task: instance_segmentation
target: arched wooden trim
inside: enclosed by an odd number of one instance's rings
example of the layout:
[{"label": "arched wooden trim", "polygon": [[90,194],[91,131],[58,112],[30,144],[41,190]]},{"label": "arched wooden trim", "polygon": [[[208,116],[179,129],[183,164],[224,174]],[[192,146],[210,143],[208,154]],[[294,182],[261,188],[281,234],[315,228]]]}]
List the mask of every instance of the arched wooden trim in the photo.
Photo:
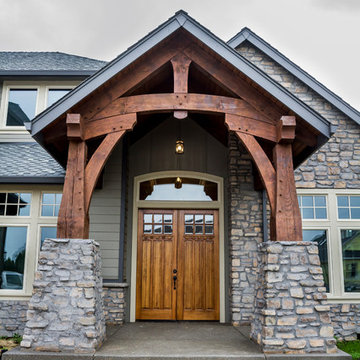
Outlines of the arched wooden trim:
[{"label": "arched wooden trim", "polygon": [[262,148],[255,138],[251,135],[245,134],[241,132],[235,132],[243,144],[254,161],[257,168],[260,174],[262,181],[267,192],[268,197],[272,213],[275,213],[276,203],[275,205],[276,195],[276,175],[275,170],[272,164]]},{"label": "arched wooden trim", "polygon": [[125,132],[125,130],[120,131],[108,134],[104,139],[90,159],[85,169],[85,174],[86,184],[85,191],[85,203],[86,211],[88,212],[91,200],[92,195],[101,172],[105,165],[107,160],[111,154],[115,146],[119,141]]}]

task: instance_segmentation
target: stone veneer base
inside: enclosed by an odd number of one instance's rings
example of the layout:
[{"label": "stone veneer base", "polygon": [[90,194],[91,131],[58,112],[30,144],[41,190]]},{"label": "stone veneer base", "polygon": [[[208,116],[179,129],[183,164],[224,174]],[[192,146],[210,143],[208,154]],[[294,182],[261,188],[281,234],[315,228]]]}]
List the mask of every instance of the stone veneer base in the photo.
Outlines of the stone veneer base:
[{"label": "stone veneer base", "polygon": [[283,242],[269,241],[259,245],[261,260],[259,266],[259,278],[255,306],[254,320],[251,327],[251,338],[259,344],[265,353],[303,354],[312,353],[335,353],[337,350],[334,337],[334,333],[329,314],[330,308],[327,302],[326,290],[324,286],[323,275],[318,254],[317,244],[310,242],[297,242],[291,241]]},{"label": "stone veneer base", "polygon": [[80,239],[45,239],[39,257],[38,266],[33,287],[33,294],[30,300],[25,329],[21,347],[38,351],[54,351],[93,352],[101,345],[105,338],[105,318],[103,308],[102,292],[101,263],[99,245],[94,240]]},{"label": "stone veneer base", "polygon": [[125,319],[126,301],[126,292],[128,287],[128,283],[110,283],[106,282],[108,283],[103,283],[103,296],[104,312],[106,325],[122,325]]}]

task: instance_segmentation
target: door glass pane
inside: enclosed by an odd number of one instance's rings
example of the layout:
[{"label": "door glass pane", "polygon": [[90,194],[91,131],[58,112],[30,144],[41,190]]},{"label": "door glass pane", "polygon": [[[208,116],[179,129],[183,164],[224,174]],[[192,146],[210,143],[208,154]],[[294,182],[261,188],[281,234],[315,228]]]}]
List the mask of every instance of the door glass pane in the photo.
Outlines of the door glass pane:
[{"label": "door glass pane", "polygon": [[342,251],[342,255],[344,278],[344,288],[345,292],[360,292],[360,230],[352,230],[341,230]]},{"label": "door glass pane", "polygon": [[205,223],[208,224],[213,224],[213,215],[205,215]]},{"label": "door glass pane", "polygon": [[211,225],[206,225],[205,228],[205,234],[213,234],[213,226]]},{"label": "door glass pane", "polygon": [[152,214],[144,214],[144,223],[152,223]]},{"label": "door glass pane", "polygon": [[162,225],[154,225],[154,234],[161,234],[162,232]]},{"label": "door glass pane", "polygon": [[193,222],[193,215],[186,214],[185,217],[185,223],[188,224],[192,224]]},{"label": "door glass pane", "polygon": [[171,224],[172,222],[172,214],[164,214],[164,223],[168,223]]},{"label": "door glass pane", "polygon": [[152,233],[152,225],[144,225],[144,233],[149,233],[147,234],[151,233],[150,234]]},{"label": "door glass pane", "polygon": [[6,123],[7,126],[23,126],[25,122],[29,122],[34,118],[35,114],[36,107],[37,89],[10,89],[9,94],[8,109]]},{"label": "door glass pane", "polygon": [[185,234],[193,234],[193,226],[191,225],[185,225]]},{"label": "door glass pane", "polygon": [[154,223],[162,223],[162,214],[154,214]]},{"label": "door glass pane", "polygon": [[203,234],[203,226],[201,225],[196,225],[195,228],[195,233],[198,234]]},{"label": "door glass pane", "polygon": [[202,224],[203,222],[203,215],[195,215],[195,223],[198,224]]},{"label": "door glass pane", "polygon": [[172,232],[172,225],[164,225],[164,233],[167,234],[171,234]]},{"label": "door glass pane", "polygon": [[327,232],[326,230],[318,229],[314,230],[304,229],[303,232],[303,241],[309,241],[316,242],[318,246],[319,252],[319,256],[321,265],[323,272],[325,286],[328,293],[329,291],[329,274],[328,259]]},{"label": "door glass pane", "polygon": [[0,288],[3,289],[19,290],[23,288],[23,281],[25,257],[26,245],[27,227],[19,226],[0,226]]}]

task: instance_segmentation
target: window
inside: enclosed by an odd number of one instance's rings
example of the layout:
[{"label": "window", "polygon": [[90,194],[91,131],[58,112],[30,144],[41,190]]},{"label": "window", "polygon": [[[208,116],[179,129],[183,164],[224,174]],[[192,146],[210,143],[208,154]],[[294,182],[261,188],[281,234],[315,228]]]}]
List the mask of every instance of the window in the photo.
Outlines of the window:
[{"label": "window", "polygon": [[59,212],[62,195],[61,193],[44,193],[42,194],[41,207],[41,216],[58,216],[58,212]]},{"label": "window", "polygon": [[56,238],[56,230],[57,230],[56,226],[41,226],[40,229],[40,249],[45,239],[50,238]]},{"label": "window", "polygon": [[30,216],[31,193],[20,193],[0,192],[0,216]]},{"label": "window", "polygon": [[68,93],[69,91],[70,93],[71,89],[64,89],[54,88],[50,88],[48,89],[47,100],[47,107],[51,106],[53,104]]},{"label": "window", "polygon": [[43,82],[35,81],[31,82],[27,81],[21,82],[4,82],[2,95],[0,96],[1,100],[0,114],[1,118],[1,127],[7,130],[12,131],[24,130],[24,124],[32,120],[36,115],[50,106],[61,98],[74,88],[78,83],[73,81],[64,83],[62,82]]},{"label": "window", "polygon": [[301,212],[301,214],[303,219],[326,219],[327,217],[326,196],[322,195],[315,196],[311,195],[298,195],[298,200]]},{"label": "window", "polygon": [[338,219],[360,219],[360,196],[356,196],[340,195],[336,197],[338,198],[337,199]]},{"label": "window", "polygon": [[26,250],[27,228],[26,226],[1,226],[0,227],[0,289],[23,290],[23,283]]},{"label": "window", "polygon": [[38,89],[13,89],[9,88],[8,103],[6,121],[6,126],[23,126],[23,124],[30,121],[34,118],[36,111],[37,95]]},{"label": "window", "polygon": [[302,189],[298,191],[299,203],[302,215],[303,231],[303,239],[306,241],[314,241],[318,243],[320,261],[323,271],[325,284],[328,294],[329,301],[334,302],[340,302],[345,299],[353,301],[360,301],[360,197],[359,190],[347,190],[329,189],[325,190],[319,189],[310,191]]}]

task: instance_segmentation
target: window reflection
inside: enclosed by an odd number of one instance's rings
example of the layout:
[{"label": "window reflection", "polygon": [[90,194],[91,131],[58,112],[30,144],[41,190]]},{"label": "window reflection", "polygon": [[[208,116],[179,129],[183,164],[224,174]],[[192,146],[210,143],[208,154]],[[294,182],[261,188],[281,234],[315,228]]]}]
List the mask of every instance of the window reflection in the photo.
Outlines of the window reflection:
[{"label": "window reflection", "polygon": [[329,275],[328,258],[327,231],[319,229],[314,230],[305,229],[303,232],[303,241],[310,241],[318,243],[319,256],[321,265],[323,272],[325,286],[328,293],[329,291]]},{"label": "window reflection", "polygon": [[0,289],[7,289],[18,290],[23,288],[23,279],[25,258],[27,227],[15,226],[12,227],[8,226],[0,226]]},{"label": "window reflection", "polygon": [[56,232],[57,228],[54,226],[43,226],[42,228],[41,226],[40,243],[40,250],[41,248],[43,243],[45,239],[50,238],[56,238]]},{"label": "window reflection", "polygon": [[70,89],[50,89],[48,90],[47,103],[47,107],[51,106],[53,104],[64,96],[69,92],[72,90]]},{"label": "window reflection", "polygon": [[175,185],[176,177],[172,178],[157,179],[143,182],[140,185],[140,200],[188,201],[215,201],[218,199],[217,188],[217,184],[213,182],[203,180],[188,178],[181,178],[181,187],[176,189]]},{"label": "window reflection", "polygon": [[25,122],[29,122],[34,118],[36,109],[37,89],[10,89],[9,92],[8,109],[6,123],[7,126],[23,126]]},{"label": "window reflection", "polygon": [[343,261],[344,283],[344,288],[346,292],[360,292],[360,230],[341,230],[342,252]]}]

